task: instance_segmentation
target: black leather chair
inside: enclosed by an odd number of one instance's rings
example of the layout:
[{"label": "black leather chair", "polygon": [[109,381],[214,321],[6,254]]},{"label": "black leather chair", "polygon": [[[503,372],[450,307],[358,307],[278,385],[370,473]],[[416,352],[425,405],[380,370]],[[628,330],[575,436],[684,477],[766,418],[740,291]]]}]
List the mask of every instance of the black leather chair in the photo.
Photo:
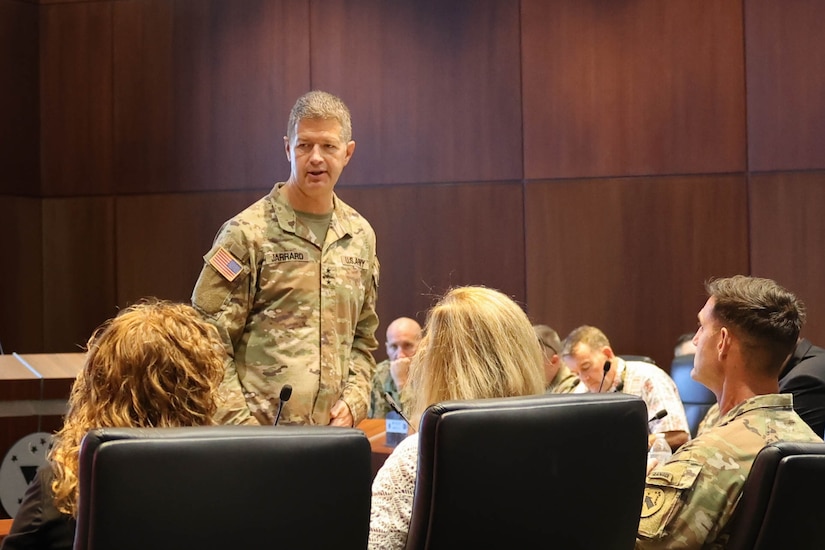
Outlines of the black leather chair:
[{"label": "black leather chair", "polygon": [[692,438],[696,436],[699,425],[712,405],[716,403],[716,395],[705,386],[689,377],[693,366],[693,355],[676,356],[672,361],[670,375],[677,387],[685,410]]},{"label": "black leather chair", "polygon": [[371,490],[370,444],[361,430],[329,427],[259,426],[219,426],[215,427],[98,429],[88,433],[81,443],[79,478],[79,504],[75,550],[135,550],[259,548],[365,549],[368,537]]},{"label": "black leather chair", "polygon": [[[646,405],[639,397],[618,393],[604,394],[562,394],[469,401],[449,401],[432,406],[423,413],[420,429],[418,469],[407,549],[506,548],[613,549],[633,549],[643,496],[647,445]],[[599,508],[605,513],[593,516]]]},{"label": "black leather chair", "polygon": [[800,443],[782,442],[770,445],[761,450],[757,456],[728,529],[730,536],[727,550],[774,550],[778,549],[811,550],[825,548],[825,502],[821,499],[825,492],[825,443]]}]

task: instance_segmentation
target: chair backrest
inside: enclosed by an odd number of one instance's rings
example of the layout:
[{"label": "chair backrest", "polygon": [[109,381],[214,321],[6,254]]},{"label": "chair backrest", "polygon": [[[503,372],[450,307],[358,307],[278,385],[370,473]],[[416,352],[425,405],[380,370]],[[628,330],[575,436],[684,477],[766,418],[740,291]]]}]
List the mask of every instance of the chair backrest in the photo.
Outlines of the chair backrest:
[{"label": "chair backrest", "polygon": [[371,493],[370,444],[361,430],[330,427],[262,426],[212,426],[146,429],[134,428],[91,430],[82,441],[80,454],[78,515],[75,550],[135,550],[257,548],[347,548],[363,550],[367,544]]},{"label": "chair backrest", "polygon": [[712,405],[716,403],[716,396],[712,391],[702,384],[692,379],[690,373],[693,367],[693,354],[674,357],[671,365],[670,376],[674,380],[684,407],[692,437],[696,436],[699,425]]},{"label": "chair backrest", "polygon": [[727,550],[771,550],[781,548],[800,550],[825,548],[825,503],[821,500],[825,490],[825,443],[803,443],[781,442],[767,446],[759,452],[743,488],[742,494],[728,529],[730,536]]},{"label": "chair backrest", "polygon": [[[407,549],[503,548],[618,549],[633,549],[643,496],[647,445],[647,420],[645,403],[638,397],[619,393],[602,394],[562,394],[467,401],[448,401],[430,407],[423,413],[420,427],[418,469]],[[593,509],[604,508],[596,529],[593,523]]]}]

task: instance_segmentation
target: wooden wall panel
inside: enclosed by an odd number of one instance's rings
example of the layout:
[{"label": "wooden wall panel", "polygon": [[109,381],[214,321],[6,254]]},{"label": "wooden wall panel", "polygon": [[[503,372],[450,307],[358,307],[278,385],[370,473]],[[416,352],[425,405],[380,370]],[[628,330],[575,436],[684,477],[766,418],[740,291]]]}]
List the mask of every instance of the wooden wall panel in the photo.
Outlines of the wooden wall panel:
[{"label": "wooden wall panel", "polygon": [[203,264],[203,257],[210,249],[216,233],[224,222],[266,194],[269,188],[256,191],[192,194],[170,194],[122,197],[117,200],[117,304],[126,306],[145,296],[152,296],[189,303],[192,291]]},{"label": "wooden wall panel", "polygon": [[618,353],[649,355],[667,369],[677,336],[696,327],[696,315],[706,300],[702,283],[709,277],[748,273],[747,197],[743,176],[721,175],[560,181],[528,184],[525,200],[527,295],[531,316],[535,321],[552,325],[562,337],[581,324],[591,324],[603,329]]},{"label": "wooden wall panel", "polygon": [[741,4],[737,1],[695,0],[639,0],[621,3],[613,0],[566,1],[522,0],[522,73],[524,92],[524,170],[526,179],[743,171],[745,163],[745,130]]},{"label": "wooden wall panel", "polygon": [[408,0],[389,2],[381,0],[349,0],[333,2],[315,1],[311,3],[312,37],[312,85],[340,95],[352,110],[357,153],[342,178],[342,183],[370,184],[521,180],[521,119],[518,3],[493,0]]},{"label": "wooden wall panel", "polygon": [[115,3],[115,91],[116,179],[120,191],[131,193],[207,190],[236,190],[269,186],[277,179],[289,111],[296,98],[309,89],[309,61],[308,2],[256,0],[240,2],[193,0],[147,0]]},{"label": "wooden wall panel", "polygon": [[43,238],[41,204],[39,199],[22,197],[2,196],[0,200],[0,233],[3,237],[3,257],[0,270],[0,341],[5,353],[39,351],[43,346],[43,275],[42,242]]},{"label": "wooden wall panel", "polygon": [[41,192],[43,196],[72,196],[105,193],[111,189],[112,165],[112,38],[110,2],[86,2],[40,6],[40,113],[42,168]]},{"label": "wooden wall panel", "polygon": [[789,2],[774,0],[745,0],[748,107],[748,158],[751,171],[814,169],[825,169],[825,70],[825,49],[822,38],[822,30],[825,25],[825,4],[820,0],[796,0]]},{"label": "wooden wall panel", "polygon": [[102,322],[116,313],[115,286],[114,201],[106,196],[85,198],[43,199],[43,291],[44,347],[44,352],[80,351],[78,346],[85,345],[92,331]]},{"label": "wooden wall panel", "polygon": [[806,303],[808,310],[808,319],[803,333],[820,346],[825,345],[825,236],[825,219],[822,214],[825,203],[825,172],[807,173],[766,174],[751,176],[751,218],[750,222],[752,269],[754,275],[772,278],[784,285]]},{"label": "wooden wall panel", "polygon": [[[381,264],[378,310],[381,323],[377,335],[379,342],[383,344],[387,325],[397,316],[411,316],[423,323],[427,311],[448,288],[459,285],[480,284],[501,290],[521,303],[525,304],[524,237],[522,222],[523,193],[521,184],[488,184],[475,182],[466,184],[363,187],[338,188],[338,192],[342,199],[366,217],[376,231],[379,260]],[[376,352],[376,359],[386,357],[383,345]]]},{"label": "wooden wall panel", "polygon": [[9,0],[0,0],[0,159],[0,194],[8,194],[36,196],[39,190],[39,155],[38,100],[39,96],[37,10],[31,5]]}]

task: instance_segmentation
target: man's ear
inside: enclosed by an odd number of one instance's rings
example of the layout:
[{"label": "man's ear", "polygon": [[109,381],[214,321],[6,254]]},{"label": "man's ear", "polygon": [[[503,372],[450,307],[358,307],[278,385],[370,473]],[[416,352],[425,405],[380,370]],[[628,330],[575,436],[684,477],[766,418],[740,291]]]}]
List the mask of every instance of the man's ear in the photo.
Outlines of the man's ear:
[{"label": "man's ear", "polygon": [[284,147],[286,156],[288,161],[291,162],[290,151],[290,145],[289,138],[286,136],[283,137],[284,143]]},{"label": "man's ear", "polygon": [[720,359],[726,356],[729,352],[732,345],[732,340],[733,336],[731,332],[726,327],[722,327],[719,331],[719,340],[717,344],[717,348],[718,354]]},{"label": "man's ear", "polygon": [[602,348],[602,352],[608,359],[612,359],[616,356],[615,355],[611,347],[607,346],[606,346]]},{"label": "man's ear", "polygon": [[346,156],[344,161],[344,165],[346,166],[352,157],[353,154],[355,149],[356,141],[352,140],[347,143],[346,148]]}]

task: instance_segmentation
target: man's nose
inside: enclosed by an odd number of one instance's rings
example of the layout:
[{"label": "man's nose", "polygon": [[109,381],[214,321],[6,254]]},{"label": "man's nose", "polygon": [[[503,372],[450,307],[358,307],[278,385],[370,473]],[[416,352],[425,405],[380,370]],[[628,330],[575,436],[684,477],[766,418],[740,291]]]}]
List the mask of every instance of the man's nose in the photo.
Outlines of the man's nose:
[{"label": "man's nose", "polygon": [[309,158],[310,162],[319,162],[323,160],[321,152],[321,144],[316,144],[311,149]]}]

